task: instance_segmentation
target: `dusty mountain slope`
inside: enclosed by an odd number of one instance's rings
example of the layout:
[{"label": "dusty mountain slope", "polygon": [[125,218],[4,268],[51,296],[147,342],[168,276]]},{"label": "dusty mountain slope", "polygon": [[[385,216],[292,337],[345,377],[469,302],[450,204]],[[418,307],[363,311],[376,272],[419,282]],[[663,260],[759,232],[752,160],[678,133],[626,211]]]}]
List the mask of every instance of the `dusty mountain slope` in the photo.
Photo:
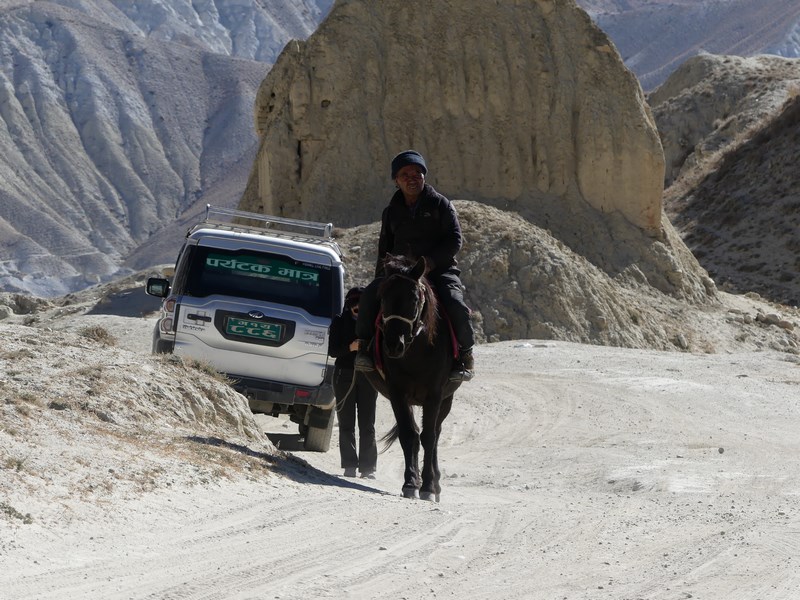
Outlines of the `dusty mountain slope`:
[{"label": "dusty mountain slope", "polygon": [[[440,597],[616,600],[643,597],[729,598],[744,594],[778,600],[793,600],[800,584],[794,559],[800,520],[795,500],[800,491],[798,369],[796,354],[737,350],[712,355],[610,348],[554,341],[501,342],[477,347],[478,376],[461,389],[441,435],[440,462],[444,477],[441,505],[400,499],[402,460],[397,445],[380,456],[376,481],[342,479],[337,452],[305,453],[283,421],[247,415],[244,401],[201,368],[147,356],[152,318],[84,314],[110,294],[106,287],[70,297],[70,303],[9,317],[0,327],[0,590],[14,600],[279,597],[395,598]],[[710,335],[734,346],[743,330],[724,311],[695,315]],[[748,298],[723,295],[751,316],[773,308]],[[376,429],[383,434],[393,423],[388,403],[380,399]],[[779,328],[753,325],[778,344]]]},{"label": "dusty mountain slope", "polygon": [[721,2],[714,0],[578,0],[579,4],[589,12],[597,23],[614,41],[628,67],[635,72],[645,90],[652,90],[659,86],[683,63],[697,54],[706,53],[747,57],[760,54],[772,54],[795,58],[800,56],[800,5],[793,0],[728,0]]},{"label": "dusty mountain slope", "polygon": [[800,304],[800,178],[797,166],[797,150],[800,145],[800,95],[788,101],[780,113],[719,157],[713,169],[707,172],[695,186],[673,190],[668,197],[668,206],[676,226],[693,252],[717,283],[737,291],[753,290],[776,302],[796,306]]},{"label": "dusty mountain slope", "polygon": [[194,45],[216,54],[227,55],[273,64],[286,42],[307,37],[330,9],[334,0],[272,0],[268,2],[232,2],[228,0],[207,0],[203,3],[192,0],[97,0],[83,9],[108,14],[111,5],[120,12],[147,38]]},{"label": "dusty mountain slope", "polygon": [[7,57],[1,77],[5,82],[2,101],[4,129],[11,135],[0,136],[3,157],[0,174],[5,184],[0,191],[0,216],[9,234],[3,238],[0,280],[4,288],[32,291],[44,295],[77,289],[113,275],[126,255],[203,195],[203,191],[227,177],[232,166],[253,156],[255,137],[234,115],[250,113],[249,99],[265,69],[260,63],[198,52],[198,48],[149,40],[55,4],[36,3],[28,7],[2,11],[1,44]]},{"label": "dusty mountain slope", "polygon": [[706,172],[710,166],[704,163],[750,132],[764,126],[780,109],[786,101],[800,90],[800,59],[788,59],[771,56],[758,56],[747,58],[703,54],[687,61],[661,86],[648,96],[663,145],[666,163],[665,186],[671,186],[683,175],[695,171]]},{"label": "dusty mountain slope", "polygon": [[798,213],[796,153],[797,145],[797,96],[800,89],[800,60],[761,56],[752,58],[701,56],[689,61],[650,97],[667,157],[667,180],[672,185],[665,191],[665,210],[690,249],[717,283],[740,292],[753,290],[776,302],[797,305],[800,300],[800,281],[798,277]]}]

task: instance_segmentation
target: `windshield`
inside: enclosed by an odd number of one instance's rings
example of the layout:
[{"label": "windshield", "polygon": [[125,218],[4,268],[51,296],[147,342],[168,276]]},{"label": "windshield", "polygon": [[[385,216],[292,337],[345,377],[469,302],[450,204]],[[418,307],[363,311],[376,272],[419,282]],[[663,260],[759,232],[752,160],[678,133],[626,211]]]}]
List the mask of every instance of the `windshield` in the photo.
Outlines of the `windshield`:
[{"label": "windshield", "polygon": [[302,262],[283,255],[245,250],[232,251],[216,248],[194,247],[185,290],[186,294],[196,297],[219,295],[233,296],[303,308],[312,315],[330,317],[337,312],[338,299],[333,297],[334,285],[333,270],[330,265]]}]

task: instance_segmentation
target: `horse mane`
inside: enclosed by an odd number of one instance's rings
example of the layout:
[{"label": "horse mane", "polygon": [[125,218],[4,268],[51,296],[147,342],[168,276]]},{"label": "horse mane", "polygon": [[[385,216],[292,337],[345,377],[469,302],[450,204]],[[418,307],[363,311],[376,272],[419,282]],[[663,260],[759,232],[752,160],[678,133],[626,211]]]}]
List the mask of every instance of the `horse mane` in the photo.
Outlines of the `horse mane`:
[{"label": "horse mane", "polygon": [[[432,345],[438,332],[438,319],[439,315],[437,297],[427,277],[430,267],[427,260],[423,257],[425,264],[424,270],[418,281],[422,281],[425,306],[420,317],[425,329],[427,342]],[[389,279],[392,275],[398,274],[410,279],[417,279],[412,272],[418,263],[418,259],[408,256],[386,254],[383,263],[385,277],[379,288],[379,294],[383,295]]]}]

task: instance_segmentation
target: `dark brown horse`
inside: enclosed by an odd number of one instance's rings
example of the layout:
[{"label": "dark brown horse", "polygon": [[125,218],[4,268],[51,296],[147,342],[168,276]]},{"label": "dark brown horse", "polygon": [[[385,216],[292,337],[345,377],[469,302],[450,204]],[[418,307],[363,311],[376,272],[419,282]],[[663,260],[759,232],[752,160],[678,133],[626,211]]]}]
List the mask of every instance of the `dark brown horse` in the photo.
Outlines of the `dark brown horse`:
[{"label": "dark brown horse", "polygon": [[[404,257],[387,255],[384,265],[385,276],[378,290],[381,308],[376,331],[376,371],[368,372],[368,378],[376,389],[390,400],[397,424],[384,438],[387,447],[399,438],[405,457],[404,483],[402,490],[404,497],[439,501],[441,492],[438,459],[438,445],[442,424],[450,411],[454,393],[461,383],[448,381],[455,356],[448,322],[440,315],[435,294],[425,275],[426,267],[424,259],[414,261]],[[414,405],[422,407],[422,430],[418,428],[413,410]],[[423,467],[419,471],[419,456],[420,442],[424,450]]]}]

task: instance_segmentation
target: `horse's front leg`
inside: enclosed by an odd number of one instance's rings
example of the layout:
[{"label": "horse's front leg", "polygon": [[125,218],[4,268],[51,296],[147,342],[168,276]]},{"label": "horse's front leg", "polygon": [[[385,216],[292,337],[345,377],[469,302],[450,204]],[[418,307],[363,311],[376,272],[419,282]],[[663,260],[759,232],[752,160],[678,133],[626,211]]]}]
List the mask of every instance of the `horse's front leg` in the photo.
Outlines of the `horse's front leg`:
[{"label": "horse's front leg", "polygon": [[444,398],[439,405],[433,401],[429,406],[436,407],[436,410],[430,409],[423,415],[422,445],[425,453],[422,474],[422,484],[420,490],[420,498],[425,500],[440,501],[441,490],[440,479],[441,475],[438,463],[438,445],[441,433],[442,423],[448,415],[451,409],[453,395]]},{"label": "horse's front leg", "polygon": [[403,450],[405,462],[404,483],[402,489],[403,496],[407,498],[417,498],[420,485],[418,461],[420,442],[420,436],[416,426],[412,407],[408,405],[402,396],[397,399],[393,396],[391,402],[396,421],[398,437]]},{"label": "horse's front leg", "polygon": [[421,441],[424,452],[423,464],[421,476],[422,480],[419,495],[420,498],[424,500],[438,501],[440,491],[438,483],[439,476],[438,469],[438,462],[436,458],[436,454],[438,442],[435,429],[423,423],[421,437]]},{"label": "horse's front leg", "polygon": [[438,416],[440,408],[438,398],[429,398],[423,410],[421,440],[424,453],[421,477],[422,481],[420,491],[420,498],[425,500],[438,501],[440,492],[439,481],[439,475],[437,452],[439,434],[440,430],[437,426],[439,422]]}]

